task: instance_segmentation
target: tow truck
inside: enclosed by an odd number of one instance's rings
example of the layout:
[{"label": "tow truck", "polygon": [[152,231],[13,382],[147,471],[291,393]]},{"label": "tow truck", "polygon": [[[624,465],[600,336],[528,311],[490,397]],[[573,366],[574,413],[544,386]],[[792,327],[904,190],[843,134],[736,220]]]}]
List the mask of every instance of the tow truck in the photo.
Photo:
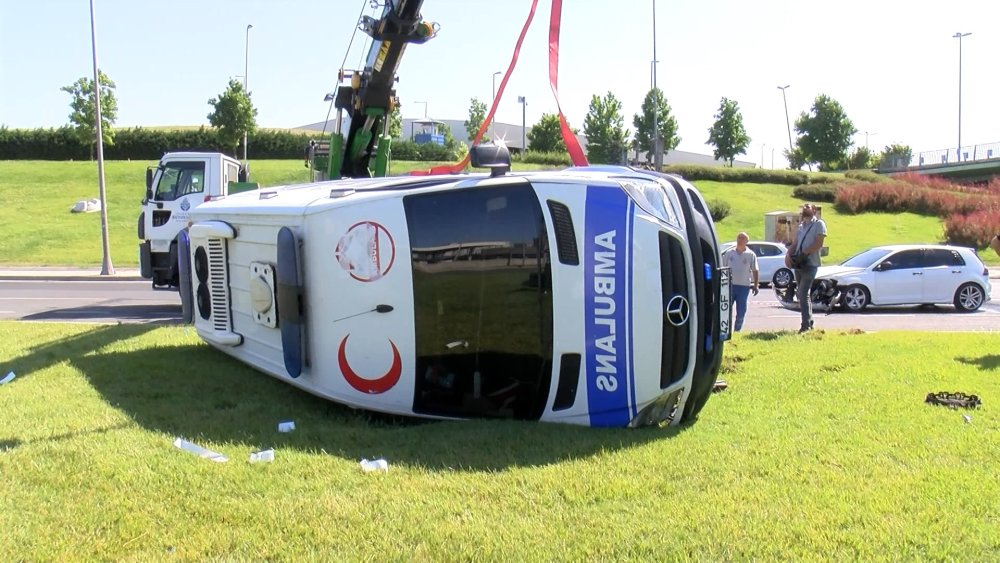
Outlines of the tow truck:
[{"label": "tow truck", "polygon": [[271,376],[313,394],[358,409],[434,419],[505,418],[608,427],[671,425],[694,421],[713,391],[730,331],[730,270],[721,266],[719,245],[707,204],[695,187],[680,177],[619,166],[578,166],[563,170],[510,174],[510,153],[502,144],[474,144],[469,151],[472,165],[490,173],[378,177],[387,147],[373,138],[392,105],[392,75],[378,70],[395,68],[407,40],[420,41],[436,28],[420,21],[418,0],[389,0],[381,19],[360,24],[374,38],[367,66],[336,92],[337,112],[351,110],[350,128],[341,146],[339,124],[327,147],[327,162],[317,149],[310,156],[321,181],[262,189],[207,202],[190,211],[191,226],[179,235],[181,313],[207,344]]},{"label": "tow truck", "polygon": [[191,210],[204,202],[223,198],[230,194],[258,188],[257,184],[248,182],[245,168],[235,159],[221,153],[197,152],[171,152],[165,154],[156,166],[148,168],[146,174],[146,194],[141,204],[142,210],[138,219],[139,259],[141,277],[152,280],[153,288],[175,289],[179,286],[178,269],[177,236],[187,225]]}]

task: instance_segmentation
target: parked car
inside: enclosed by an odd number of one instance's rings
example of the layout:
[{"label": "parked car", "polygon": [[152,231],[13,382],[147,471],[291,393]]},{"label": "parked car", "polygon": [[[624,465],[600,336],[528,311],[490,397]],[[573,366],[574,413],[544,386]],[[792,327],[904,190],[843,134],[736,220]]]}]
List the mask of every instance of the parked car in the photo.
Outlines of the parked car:
[{"label": "parked car", "polygon": [[[780,288],[787,287],[793,278],[793,272],[784,265],[784,256],[787,249],[785,245],[779,242],[761,241],[750,241],[747,246],[757,257],[759,272],[759,281],[763,284],[769,284]],[[728,242],[721,245],[721,251],[723,255],[735,248],[736,242]]]},{"label": "parked car", "polygon": [[842,294],[841,304],[847,311],[858,312],[870,305],[933,304],[952,304],[961,311],[974,311],[991,299],[989,272],[973,249],[946,245],[927,244],[923,245],[894,245],[873,247],[836,266],[821,266],[817,273],[817,279],[831,279],[837,281]]}]

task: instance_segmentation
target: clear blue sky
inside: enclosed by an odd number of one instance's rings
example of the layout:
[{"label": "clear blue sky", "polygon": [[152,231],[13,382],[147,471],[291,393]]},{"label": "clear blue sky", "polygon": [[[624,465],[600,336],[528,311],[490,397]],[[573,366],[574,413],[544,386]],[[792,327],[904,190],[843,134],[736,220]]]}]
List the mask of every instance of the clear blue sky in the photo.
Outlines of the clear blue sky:
[{"label": "clear blue sky", "polygon": [[[989,0],[946,2],[891,0],[823,2],[812,0],[659,1],[656,6],[658,82],[679,122],[682,149],[710,154],[706,135],[723,95],[739,103],[752,144],[745,159],[769,165],[784,166],[781,151],[789,145],[780,85],[788,84],[788,110],[792,121],[823,92],[841,103],[859,131],[854,143],[879,148],[891,143],[908,144],[916,151],[954,147],[958,139],[958,40],[952,37],[957,31],[973,33],[962,40],[962,145],[1000,141],[1000,91],[996,69],[1000,45],[1000,2]],[[244,74],[246,25],[253,24],[249,34],[249,87],[261,127],[292,127],[324,120],[328,107],[322,96],[336,87],[336,75],[363,5],[369,15],[368,0],[173,0],[95,0],[99,65],[117,84],[118,127],[207,124],[208,99],[224,91],[228,79]],[[425,100],[430,118],[466,119],[471,96],[490,101],[494,71],[505,70],[531,0],[424,0],[423,16],[442,25],[439,36],[425,45],[410,45],[403,59],[397,88],[405,117],[423,117]],[[59,88],[92,73],[88,0],[0,0],[0,123],[12,127],[53,127],[68,123],[70,97]],[[560,75],[562,103],[572,126],[581,128],[591,96],[611,91],[622,101],[628,128],[650,86],[653,43],[652,0],[566,0],[564,4]],[[556,109],[547,81],[548,0],[542,1],[498,111],[498,122],[521,123],[520,95],[527,96],[527,124]],[[368,47],[359,31],[346,66],[357,67]]]}]

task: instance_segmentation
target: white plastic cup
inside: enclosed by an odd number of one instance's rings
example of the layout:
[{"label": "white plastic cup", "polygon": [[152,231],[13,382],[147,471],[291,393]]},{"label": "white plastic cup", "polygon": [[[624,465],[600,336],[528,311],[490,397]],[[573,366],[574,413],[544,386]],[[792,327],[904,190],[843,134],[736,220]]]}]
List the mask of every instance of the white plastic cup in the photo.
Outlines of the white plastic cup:
[{"label": "white plastic cup", "polygon": [[374,472],[379,471],[384,472],[388,472],[388,464],[386,460],[381,458],[372,460],[364,459],[360,461],[360,466],[364,472]]},{"label": "white plastic cup", "polygon": [[292,432],[295,428],[295,421],[283,421],[278,423],[277,428],[278,432],[285,433]]},{"label": "white plastic cup", "polygon": [[249,463],[267,462],[274,462],[274,449],[267,449],[257,452],[251,453],[249,457]]}]

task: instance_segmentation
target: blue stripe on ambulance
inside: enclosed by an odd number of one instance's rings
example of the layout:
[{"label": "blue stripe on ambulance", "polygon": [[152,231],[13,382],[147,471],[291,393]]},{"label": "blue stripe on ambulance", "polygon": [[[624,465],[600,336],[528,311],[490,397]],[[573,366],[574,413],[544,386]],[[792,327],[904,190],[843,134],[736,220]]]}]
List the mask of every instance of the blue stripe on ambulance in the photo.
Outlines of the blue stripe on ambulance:
[{"label": "blue stripe on ambulance", "polygon": [[630,254],[628,250],[631,240],[631,201],[623,190],[604,187],[587,187],[584,252],[585,275],[585,365],[587,381],[590,424],[594,426],[623,427],[631,420],[634,409],[634,384],[631,380],[631,315],[625,315],[630,300],[631,277],[627,269]]}]

